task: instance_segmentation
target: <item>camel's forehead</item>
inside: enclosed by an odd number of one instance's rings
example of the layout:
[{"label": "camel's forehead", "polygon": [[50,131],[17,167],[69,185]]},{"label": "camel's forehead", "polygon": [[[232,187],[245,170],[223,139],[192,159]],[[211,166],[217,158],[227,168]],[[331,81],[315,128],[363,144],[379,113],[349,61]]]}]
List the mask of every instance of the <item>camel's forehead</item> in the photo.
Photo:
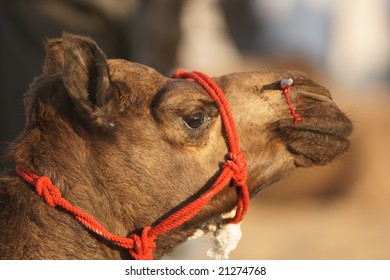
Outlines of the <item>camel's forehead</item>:
[{"label": "camel's forehead", "polygon": [[[172,79],[162,75],[152,68],[147,66],[121,59],[110,59],[108,64],[111,81],[115,83],[125,83],[127,87],[135,95],[141,94],[147,97],[151,98],[161,91],[168,92],[173,92],[182,94],[188,98],[200,98],[203,94],[210,98],[203,88],[197,83],[179,79]],[[280,81],[284,79],[291,78],[298,83],[308,86],[318,88],[318,90],[322,87],[312,82],[306,73],[295,71],[269,71],[265,72],[259,71],[251,72],[237,72],[228,74],[213,78],[227,96],[229,100],[236,102],[244,102],[243,95],[238,93],[250,92],[260,94],[264,91],[272,91],[280,89]]]}]

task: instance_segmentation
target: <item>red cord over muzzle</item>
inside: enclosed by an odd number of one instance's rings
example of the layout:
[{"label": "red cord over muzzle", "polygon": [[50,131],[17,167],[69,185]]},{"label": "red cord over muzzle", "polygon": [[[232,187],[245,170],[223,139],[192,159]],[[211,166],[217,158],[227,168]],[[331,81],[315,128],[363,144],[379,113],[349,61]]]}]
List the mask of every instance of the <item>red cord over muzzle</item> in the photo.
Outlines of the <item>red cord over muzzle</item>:
[{"label": "red cord over muzzle", "polygon": [[73,215],[77,220],[91,231],[123,248],[129,249],[131,256],[135,259],[153,259],[153,251],[156,246],[154,240],[159,235],[174,229],[178,227],[193,217],[220,191],[233,180],[237,188],[238,197],[236,215],[227,221],[231,223],[238,223],[242,220],[248,208],[249,202],[249,194],[246,183],[247,175],[247,163],[242,152],[239,149],[238,139],[231,111],[227,101],[221,90],[218,86],[211,78],[204,74],[196,71],[191,72],[187,72],[183,70],[179,70],[171,77],[185,79],[199,83],[218,105],[220,113],[224,126],[229,145],[229,151],[221,173],[214,184],[204,193],[200,197],[184,206],[154,226],[145,227],[142,231],[141,235],[132,234],[129,238],[126,238],[112,234],[101,225],[94,219],[84,212],[72,205],[66,200],[62,196],[57,187],[55,187],[47,177],[38,175],[26,170],[23,166],[17,166],[16,171],[24,180],[30,184],[35,186],[37,193],[44,198],[49,205],[53,207],[58,206],[64,209]]}]

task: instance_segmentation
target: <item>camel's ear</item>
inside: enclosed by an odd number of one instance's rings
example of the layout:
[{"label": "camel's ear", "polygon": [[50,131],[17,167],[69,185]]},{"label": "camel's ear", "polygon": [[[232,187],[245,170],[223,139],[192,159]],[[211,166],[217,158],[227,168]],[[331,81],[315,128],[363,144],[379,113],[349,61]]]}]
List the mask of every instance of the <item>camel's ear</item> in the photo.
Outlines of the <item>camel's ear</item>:
[{"label": "camel's ear", "polygon": [[[53,52],[53,54],[48,56],[46,69],[49,71],[56,71],[62,63],[62,79],[72,101],[78,114],[85,119],[100,127],[107,128],[114,126],[112,118],[113,104],[110,78],[108,73],[107,60],[104,54],[100,49],[95,42],[88,38],[64,33],[62,39],[62,44],[63,54]],[[53,50],[60,49],[61,42],[54,42],[48,46]]]},{"label": "camel's ear", "polygon": [[49,39],[45,42],[46,52],[46,57],[43,69],[43,73],[44,75],[48,75],[55,74],[55,73],[62,72],[64,61],[64,55],[62,43],[62,39]]}]

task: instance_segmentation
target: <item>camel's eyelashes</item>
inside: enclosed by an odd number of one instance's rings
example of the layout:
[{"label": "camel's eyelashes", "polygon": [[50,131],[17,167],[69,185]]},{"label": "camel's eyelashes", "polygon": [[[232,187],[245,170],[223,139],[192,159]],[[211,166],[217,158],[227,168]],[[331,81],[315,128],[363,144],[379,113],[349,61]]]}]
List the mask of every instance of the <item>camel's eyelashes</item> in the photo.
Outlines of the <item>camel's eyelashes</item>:
[{"label": "camel's eyelashes", "polygon": [[198,129],[204,125],[206,118],[203,112],[199,111],[196,112],[184,118],[184,122],[189,128],[194,129]]}]

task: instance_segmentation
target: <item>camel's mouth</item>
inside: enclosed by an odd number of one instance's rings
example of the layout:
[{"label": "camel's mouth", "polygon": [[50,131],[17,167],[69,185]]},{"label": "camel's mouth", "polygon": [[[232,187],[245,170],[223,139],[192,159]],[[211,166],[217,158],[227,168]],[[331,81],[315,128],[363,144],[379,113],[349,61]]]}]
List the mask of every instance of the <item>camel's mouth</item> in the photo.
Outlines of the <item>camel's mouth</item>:
[{"label": "camel's mouth", "polygon": [[347,150],[349,146],[349,142],[347,138],[352,132],[352,125],[348,118],[343,115],[337,115],[337,118],[319,120],[319,118],[305,118],[296,124],[292,123],[291,120],[283,120],[278,122],[274,130],[285,144],[288,151],[294,155],[296,166],[303,167],[318,165],[325,165]]}]

